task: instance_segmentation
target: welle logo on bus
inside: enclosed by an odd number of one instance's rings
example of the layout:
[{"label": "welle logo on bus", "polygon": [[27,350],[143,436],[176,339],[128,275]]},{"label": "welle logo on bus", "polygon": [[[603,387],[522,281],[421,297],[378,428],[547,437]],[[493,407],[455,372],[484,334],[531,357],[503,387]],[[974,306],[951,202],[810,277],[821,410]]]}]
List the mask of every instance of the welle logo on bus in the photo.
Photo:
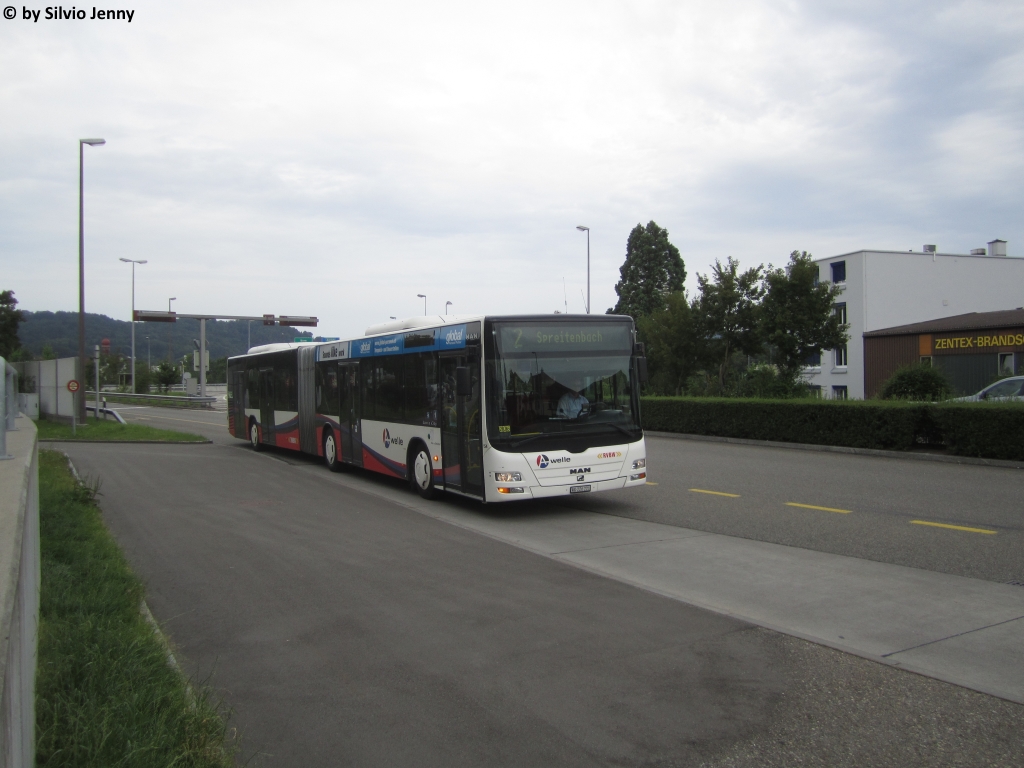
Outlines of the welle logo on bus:
[{"label": "welle logo on bus", "polygon": [[546,468],[551,464],[556,464],[571,463],[571,457],[559,457],[552,459],[545,454],[537,455],[536,462],[538,468],[542,469]]},{"label": "welle logo on bus", "polygon": [[386,449],[393,445],[401,446],[404,445],[404,440],[400,437],[392,437],[388,429],[384,428],[382,436],[383,444]]}]

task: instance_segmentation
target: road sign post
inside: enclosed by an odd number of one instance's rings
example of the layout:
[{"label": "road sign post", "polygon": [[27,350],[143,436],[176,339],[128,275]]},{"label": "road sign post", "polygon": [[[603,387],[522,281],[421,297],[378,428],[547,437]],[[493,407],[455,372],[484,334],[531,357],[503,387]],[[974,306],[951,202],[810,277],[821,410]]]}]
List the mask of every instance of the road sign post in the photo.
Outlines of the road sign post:
[{"label": "road sign post", "polygon": [[79,381],[75,379],[70,379],[66,385],[68,390],[72,395],[73,402],[72,417],[72,433],[73,437],[77,435],[76,426],[78,407],[78,398],[77,394],[79,391],[81,386]]}]

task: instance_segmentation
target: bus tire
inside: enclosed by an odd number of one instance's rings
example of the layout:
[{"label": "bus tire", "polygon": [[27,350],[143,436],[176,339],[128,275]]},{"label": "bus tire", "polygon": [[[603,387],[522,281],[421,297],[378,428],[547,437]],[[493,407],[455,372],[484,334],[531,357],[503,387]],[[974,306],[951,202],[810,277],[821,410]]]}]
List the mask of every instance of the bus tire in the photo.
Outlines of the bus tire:
[{"label": "bus tire", "polygon": [[343,468],[343,462],[339,454],[339,449],[337,436],[331,428],[324,429],[323,446],[323,452],[325,463],[329,470],[333,472],[340,472]]},{"label": "bus tire", "polygon": [[422,497],[426,499],[435,499],[439,494],[433,480],[433,469],[429,453],[424,443],[416,442],[409,452],[409,478],[412,488]]},{"label": "bus tire", "polygon": [[264,450],[265,446],[260,440],[259,428],[255,418],[250,417],[249,424],[249,438],[251,445],[255,451],[259,452]]}]

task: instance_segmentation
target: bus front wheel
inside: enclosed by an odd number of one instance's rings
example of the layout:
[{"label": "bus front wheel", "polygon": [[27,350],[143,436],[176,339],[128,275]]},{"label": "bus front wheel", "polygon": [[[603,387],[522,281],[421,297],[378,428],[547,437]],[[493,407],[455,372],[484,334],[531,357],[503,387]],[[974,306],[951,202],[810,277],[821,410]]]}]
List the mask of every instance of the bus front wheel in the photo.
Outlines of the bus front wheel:
[{"label": "bus front wheel", "polygon": [[332,472],[341,472],[343,465],[338,450],[338,446],[337,437],[332,429],[326,429],[324,435],[323,454],[326,465]]},{"label": "bus front wheel", "polygon": [[419,444],[413,448],[409,465],[409,476],[411,485],[422,498],[433,499],[438,496],[438,491],[433,482],[433,471],[430,456],[425,446]]},{"label": "bus front wheel", "polygon": [[260,439],[259,428],[255,419],[250,419],[249,426],[249,434],[251,445],[255,451],[260,451],[264,450],[264,446]]}]

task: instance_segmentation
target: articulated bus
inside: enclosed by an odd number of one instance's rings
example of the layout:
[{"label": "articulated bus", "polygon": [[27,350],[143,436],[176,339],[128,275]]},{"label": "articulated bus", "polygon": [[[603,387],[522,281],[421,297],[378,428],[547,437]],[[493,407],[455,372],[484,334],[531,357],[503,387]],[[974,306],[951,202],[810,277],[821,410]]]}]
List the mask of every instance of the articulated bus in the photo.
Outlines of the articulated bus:
[{"label": "articulated bus", "polygon": [[525,316],[421,317],[369,327],[362,338],[322,343],[270,344],[228,360],[228,418],[231,435],[250,441],[256,451],[272,445],[320,456],[332,471],[352,465],[406,480],[426,499],[445,491],[493,502],[593,492],[643,485],[646,481],[646,452],[639,411],[639,383],[646,378],[646,362],[630,316],[533,315]]}]

